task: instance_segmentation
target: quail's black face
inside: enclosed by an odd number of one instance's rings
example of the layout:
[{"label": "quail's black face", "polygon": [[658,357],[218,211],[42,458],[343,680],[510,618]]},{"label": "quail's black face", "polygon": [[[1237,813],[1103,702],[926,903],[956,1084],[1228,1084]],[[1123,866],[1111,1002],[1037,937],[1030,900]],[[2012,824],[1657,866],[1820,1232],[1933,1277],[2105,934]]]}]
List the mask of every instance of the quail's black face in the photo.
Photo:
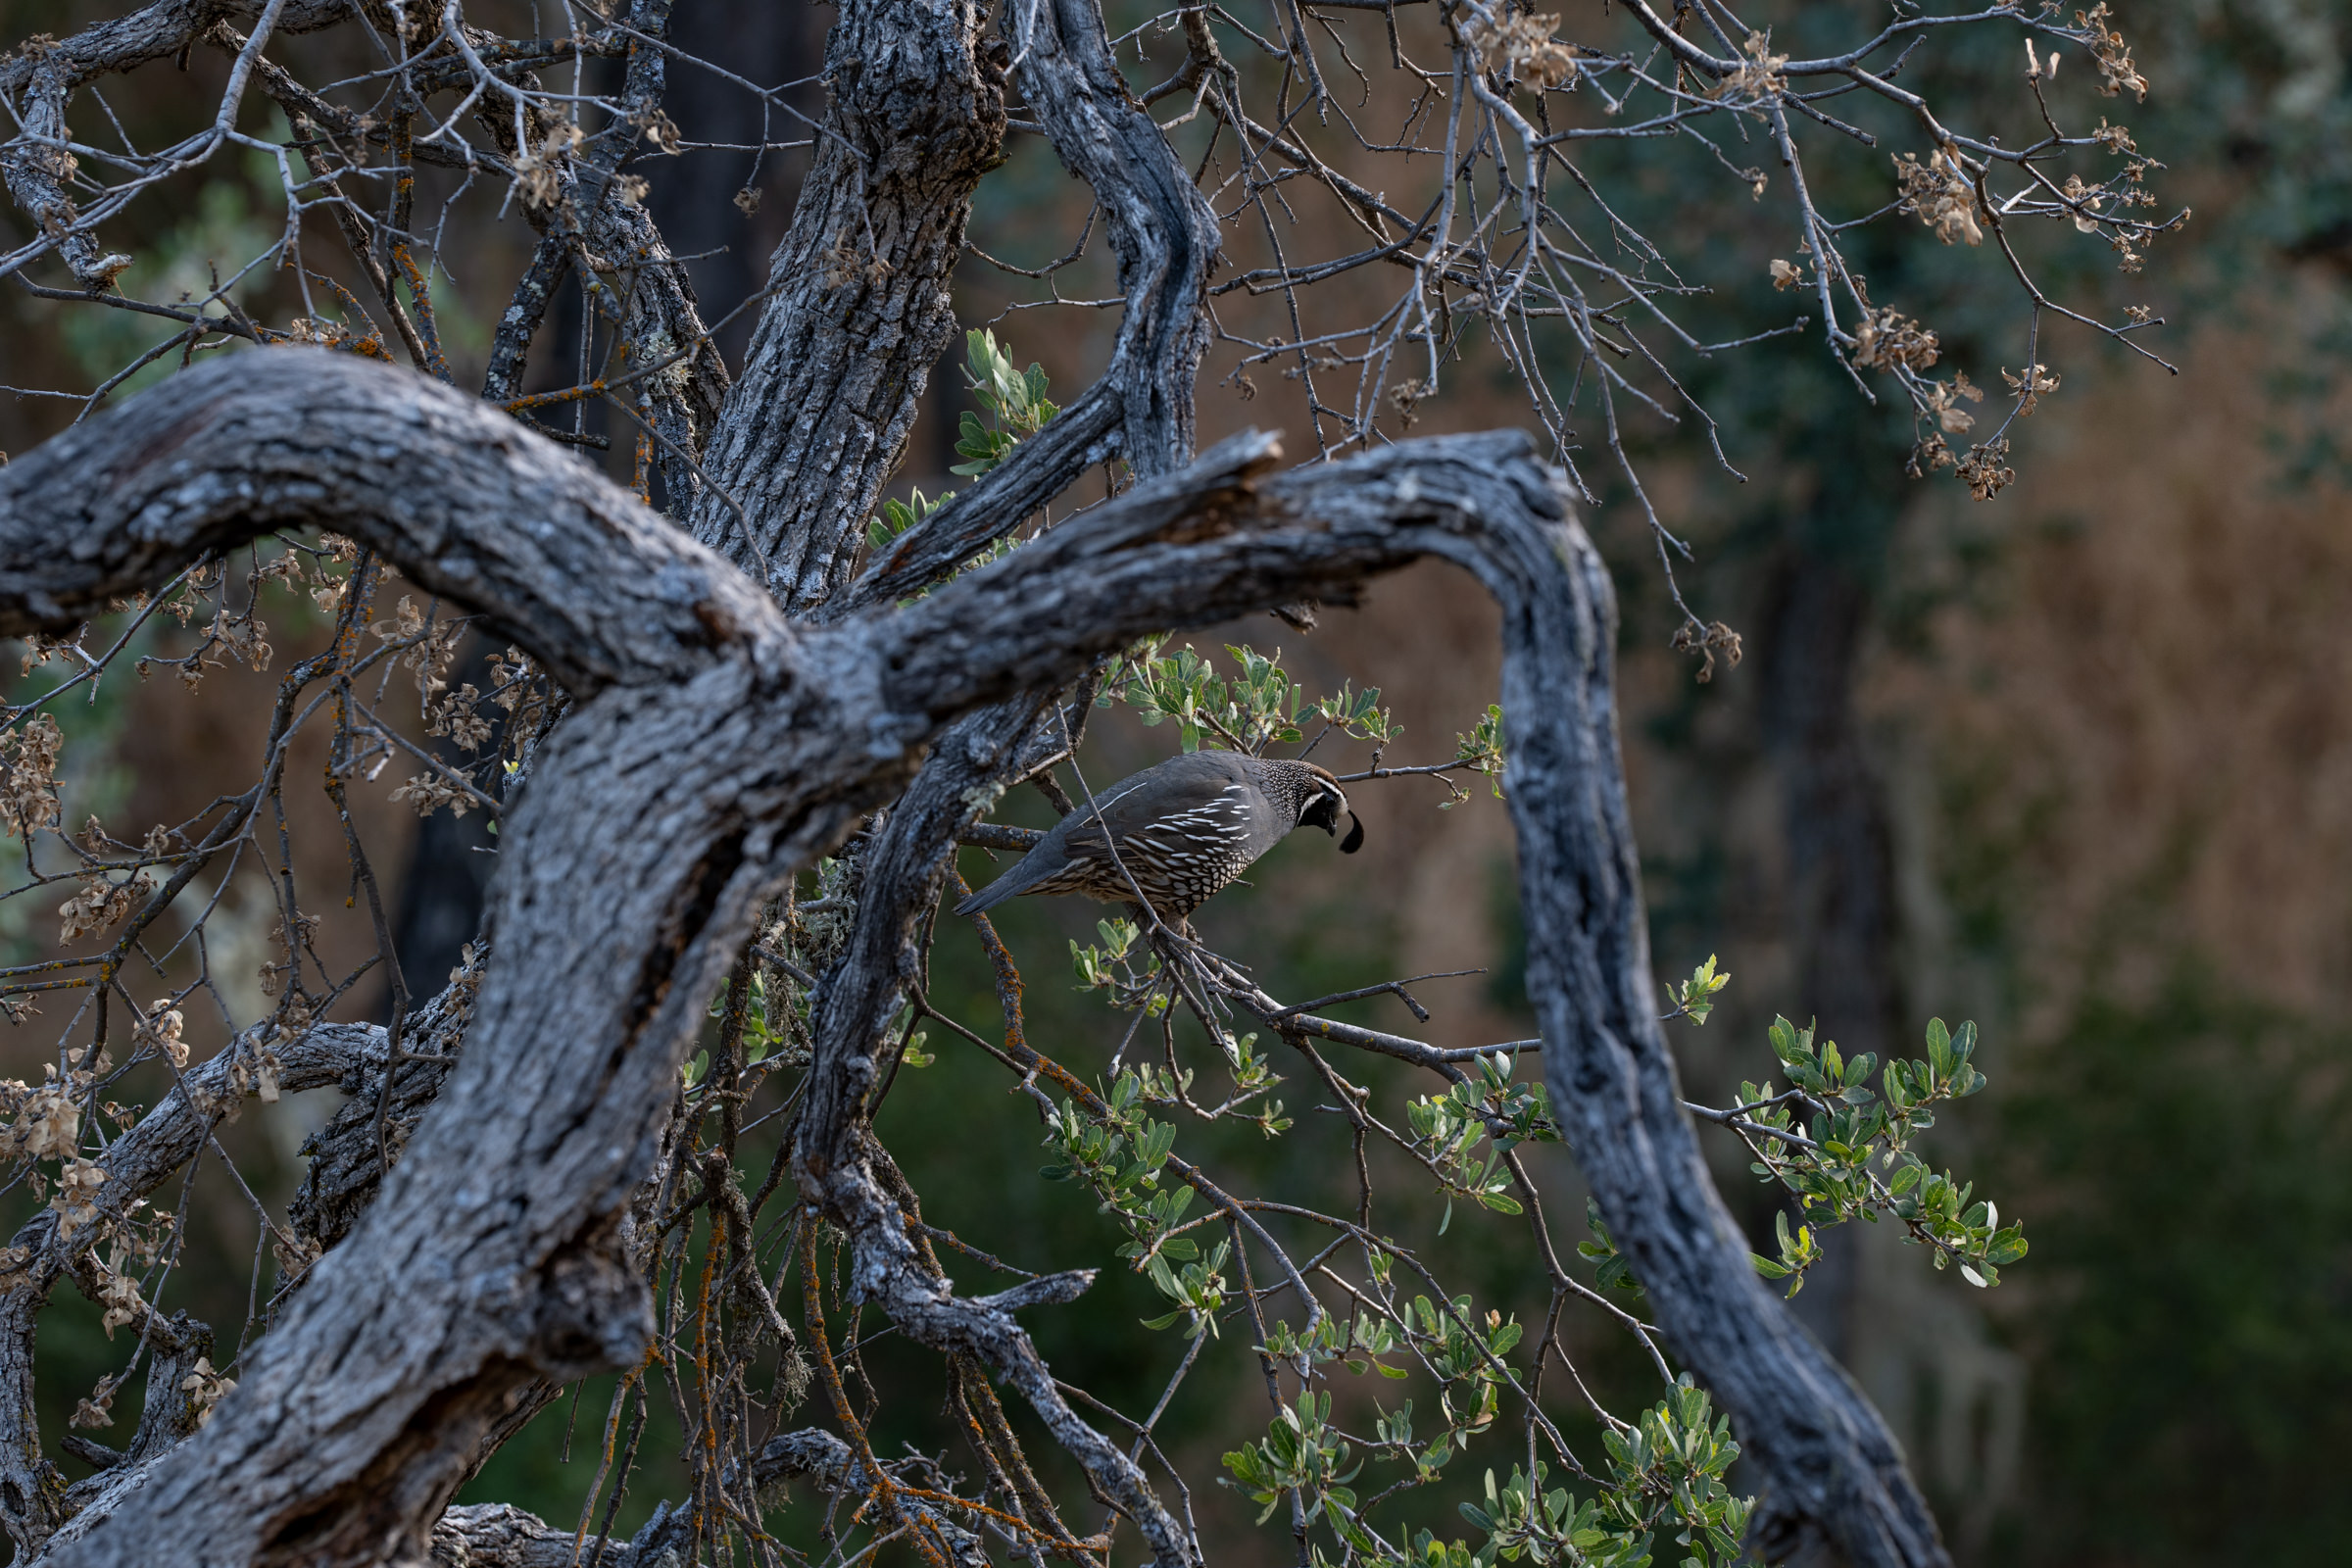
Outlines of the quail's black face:
[{"label": "quail's black face", "polygon": [[[1344,795],[1335,788],[1325,787],[1314,796],[1301,813],[1300,824],[1320,827],[1329,834],[1336,836],[1339,811],[1347,808]],[[1349,810],[1350,832],[1341,845],[1342,853],[1352,854],[1361,848],[1364,836],[1359,819]]]}]

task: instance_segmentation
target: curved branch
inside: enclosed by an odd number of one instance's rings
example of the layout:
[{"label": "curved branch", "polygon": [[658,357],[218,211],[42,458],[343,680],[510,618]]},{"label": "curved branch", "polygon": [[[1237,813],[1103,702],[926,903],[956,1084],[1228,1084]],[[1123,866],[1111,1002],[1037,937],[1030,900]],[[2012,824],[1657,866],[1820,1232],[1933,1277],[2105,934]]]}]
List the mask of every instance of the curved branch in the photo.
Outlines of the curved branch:
[{"label": "curved branch", "polygon": [[1933,1521],[1879,1412],[1753,1272],[1748,1249],[1715,1188],[1683,1102],[1676,1069],[1658,1025],[1637,855],[1625,791],[1614,697],[1615,608],[1606,567],[1581,531],[1496,528],[1473,540],[1432,540],[1431,550],[1469,566],[1493,592],[1503,612],[1503,707],[1511,714],[1504,784],[1520,847],[1521,897],[1529,928],[1529,992],[1542,1022],[1547,1079],[1561,1126],[1671,1345],[1730,1412],[1768,1483],[1750,1537],[1774,1562],[1827,1540],[1858,1568],[1919,1568],[1949,1563]]},{"label": "curved branch", "polygon": [[[656,1160],[679,1067],[764,898],[906,784],[921,752],[974,708],[1057,689],[1133,637],[1309,597],[1344,597],[1367,576],[1431,553],[1468,564],[1503,604],[1510,787],[1555,1109],[1672,1341],[1733,1414],[1769,1479],[1773,1545],[1823,1535],[1863,1565],[1942,1563],[1932,1525],[1877,1414],[1756,1279],[1699,1154],[1651,1008],[1644,922],[1614,725],[1610,585],[1553,472],[1519,432],[1427,440],[1267,479],[1275,443],[1243,436],[901,610],[794,635],[751,583],[541,439],[421,377],[318,354],[270,351],[181,375],[0,472],[0,626],[22,627],[159,581],[195,553],[275,526],[331,524],[364,539],[428,586],[490,617],[584,692],[505,822],[491,925],[499,956],[476,1003],[469,1046],[372,1206],[250,1356],[238,1390],[89,1536],[48,1554],[58,1563],[141,1563],[166,1529],[191,1558],[362,1563],[423,1549],[430,1527],[517,1389],[636,1362],[654,1330],[646,1291],[620,1241],[628,1200]],[[810,1102],[832,1105],[800,1148],[801,1178],[860,1220],[858,1285],[911,1335],[999,1366],[1049,1417],[1060,1396],[1002,1305],[959,1300],[913,1267],[872,1183],[840,1185],[855,1064],[827,1056]],[[1185,1561],[1183,1544],[1114,1485],[1167,1568]],[[1121,1474],[1075,1419],[1055,1432],[1102,1478]],[[396,472],[407,500],[396,507],[361,481]],[[944,848],[961,809],[924,830]]]},{"label": "curved branch", "polygon": [[1064,164],[1094,190],[1117,257],[1126,312],[1102,382],[1116,394],[1123,454],[1134,472],[1147,477],[1173,470],[1192,456],[1196,374],[1209,337],[1202,293],[1220,247],[1217,220],[1157,124],[1133,97],[1111,56],[1098,0],[1044,0],[1043,4],[1006,6],[1005,22],[1024,97]]},{"label": "curved branch", "polygon": [[1034,767],[1033,758],[1053,744],[1025,745],[1042,712],[1054,718],[1050,687],[974,713],[949,730],[865,855],[858,922],[848,950],[824,985],[805,1105],[793,1147],[793,1167],[803,1196],[845,1229],[855,1247],[854,1287],[913,1340],[950,1355],[972,1355],[1023,1395],[1054,1438],[1081,1463],[1097,1489],[1138,1525],[1158,1563],[1174,1568],[1199,1561],[1198,1545],[1152,1493],[1140,1466],[1071,1408],[1031,1341],[1011,1316],[1015,1306],[1069,1298],[1093,1277],[1058,1276],[996,1298],[963,1298],[925,1260],[907,1226],[909,1217],[875,1172],[866,1122],[887,1028],[919,965],[918,927],[937,906],[958,832],[1006,780]]},{"label": "curved branch", "polygon": [[172,390],[87,420],[0,469],[0,635],[62,629],[103,610],[108,600],[153,586],[201,557],[275,528],[332,528],[398,562],[423,587],[480,609],[499,633],[529,649],[573,695],[587,696],[612,684],[681,679],[710,664],[719,647],[782,632],[774,607],[758,590],[650,509],[494,409],[355,356],[292,347],[202,365],[174,379]]}]

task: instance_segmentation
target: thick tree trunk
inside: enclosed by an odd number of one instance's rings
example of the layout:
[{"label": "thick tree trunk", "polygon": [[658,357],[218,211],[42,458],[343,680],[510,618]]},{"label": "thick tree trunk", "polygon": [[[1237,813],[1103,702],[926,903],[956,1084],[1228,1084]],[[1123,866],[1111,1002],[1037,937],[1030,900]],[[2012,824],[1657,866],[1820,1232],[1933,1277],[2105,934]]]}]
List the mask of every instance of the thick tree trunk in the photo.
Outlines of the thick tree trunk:
[{"label": "thick tree trunk", "polygon": [[832,104],[790,231],[769,265],[772,294],[704,464],[719,493],[700,494],[692,514],[695,536],[762,580],[789,613],[803,613],[835,596],[849,581],[868,514],[900,463],[929,374],[956,328],[950,282],[963,248],[972,191],[1000,158],[1004,125],[1001,66],[984,34],[985,13],[971,0],[843,5],[825,53]]}]

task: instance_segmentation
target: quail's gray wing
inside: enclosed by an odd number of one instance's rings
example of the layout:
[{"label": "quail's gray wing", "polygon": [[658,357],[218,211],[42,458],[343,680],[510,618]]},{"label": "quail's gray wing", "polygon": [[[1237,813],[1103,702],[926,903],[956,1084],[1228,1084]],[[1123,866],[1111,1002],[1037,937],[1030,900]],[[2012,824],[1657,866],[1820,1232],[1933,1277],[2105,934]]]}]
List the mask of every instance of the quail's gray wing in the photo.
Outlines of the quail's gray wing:
[{"label": "quail's gray wing", "polygon": [[1245,820],[1253,792],[1238,759],[1222,751],[1180,755],[1118,782],[1096,795],[1092,809],[1083,807],[1069,818],[1066,852],[1071,858],[1109,861],[1104,830],[1124,855],[1128,844],[1148,837],[1173,843],[1183,839],[1223,837],[1229,823]]},{"label": "quail's gray wing", "polygon": [[1225,752],[1182,755],[1097,791],[1089,804],[1062,820],[1013,867],[957,906],[957,914],[979,912],[1027,892],[1080,892],[1116,901],[1138,886],[1154,902],[1190,909],[1281,836],[1267,803],[1241,760]]},{"label": "quail's gray wing", "polygon": [[1070,842],[1073,860],[1096,868],[1093,896],[1118,899],[1138,890],[1164,916],[1182,916],[1225,886],[1280,835],[1268,829],[1272,813],[1263,793],[1241,760],[1223,752],[1177,758],[1155,769],[1147,787],[1102,805],[1102,819],[1073,829]]}]

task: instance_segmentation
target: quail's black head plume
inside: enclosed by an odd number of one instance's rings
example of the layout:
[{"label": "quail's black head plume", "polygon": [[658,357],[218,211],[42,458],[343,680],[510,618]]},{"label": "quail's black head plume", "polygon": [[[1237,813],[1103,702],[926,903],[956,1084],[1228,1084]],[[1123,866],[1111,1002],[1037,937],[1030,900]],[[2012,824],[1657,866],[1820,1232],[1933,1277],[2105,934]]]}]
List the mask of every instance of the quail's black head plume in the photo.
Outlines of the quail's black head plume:
[{"label": "quail's black head plume", "polygon": [[1348,811],[1352,827],[1340,848],[1352,855],[1362,844],[1363,833],[1334,774],[1309,762],[1253,758],[1230,752],[1204,751],[1175,757],[1097,792],[1094,802],[1065,817],[1005,873],[956,906],[957,915],[977,912],[1023,894],[1081,894],[1102,902],[1132,902],[1139,890],[1161,919],[1182,919],[1299,825],[1317,826],[1336,836],[1339,814]]}]

